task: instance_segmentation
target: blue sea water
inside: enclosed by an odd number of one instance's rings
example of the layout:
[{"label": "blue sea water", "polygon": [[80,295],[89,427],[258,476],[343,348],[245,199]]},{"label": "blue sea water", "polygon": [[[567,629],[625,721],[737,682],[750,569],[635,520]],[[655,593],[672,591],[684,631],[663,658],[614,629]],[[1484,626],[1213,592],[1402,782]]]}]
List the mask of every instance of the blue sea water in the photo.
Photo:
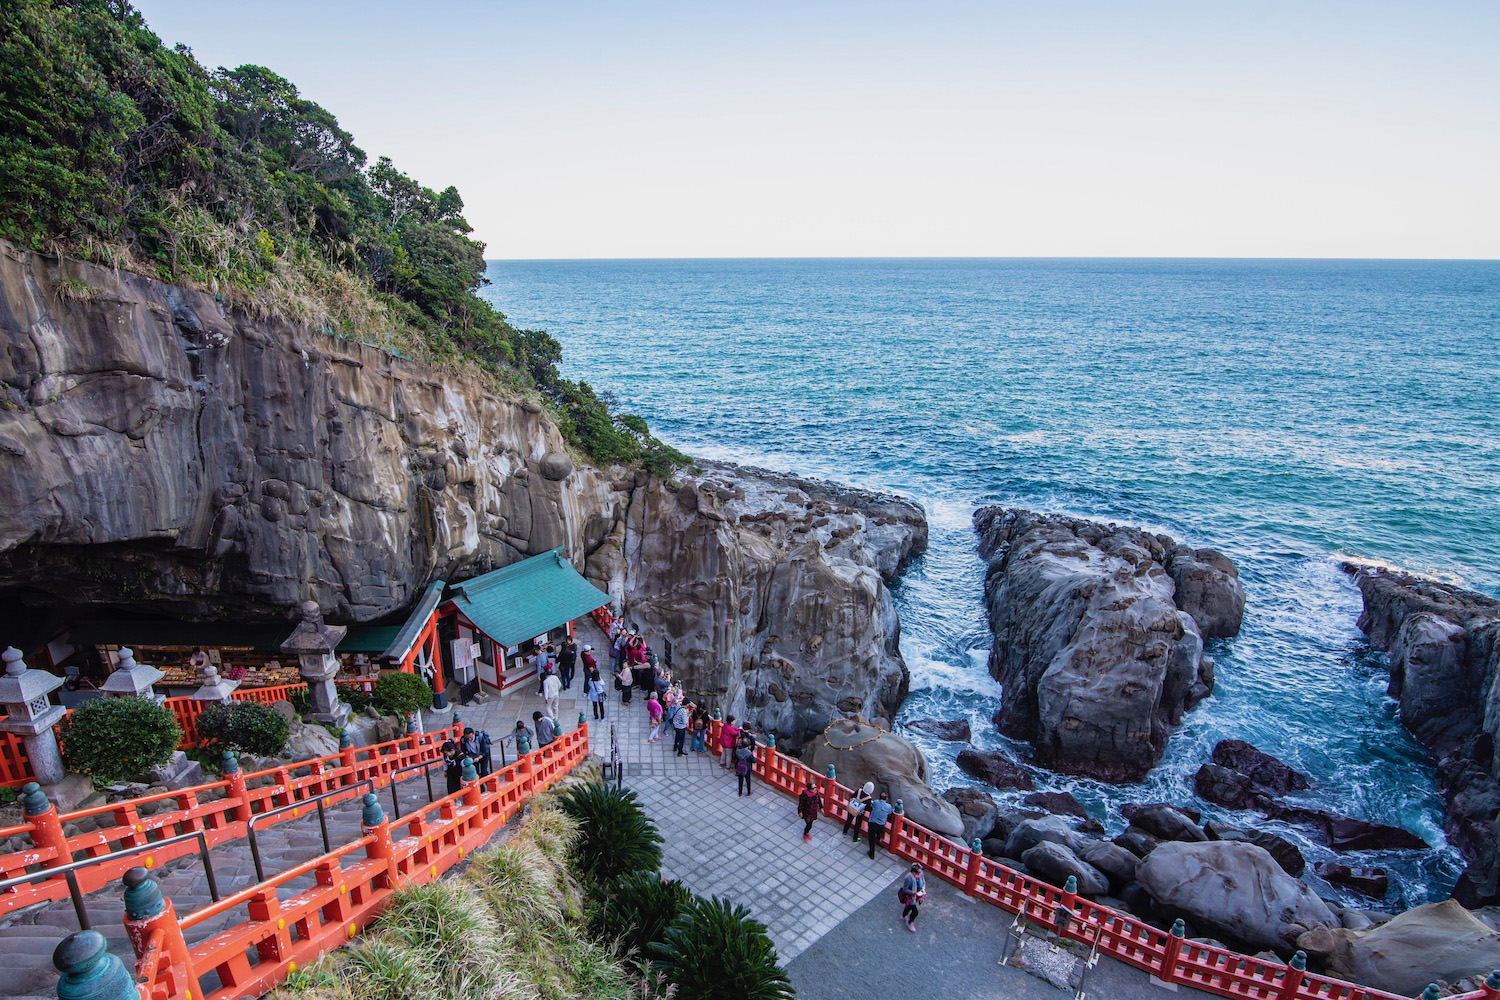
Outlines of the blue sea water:
[{"label": "blue sea water", "polygon": [[[1462,865],[1444,844],[1431,758],[1404,732],[1385,690],[1384,659],[1354,627],[1361,600],[1337,564],[1347,558],[1387,563],[1500,596],[1500,262],[896,259],[890,260],[707,260],[491,262],[487,296],[519,326],[548,329],[564,346],[563,370],[646,417],[659,436],[695,455],[744,461],[911,495],[928,510],[932,546],[895,588],[913,691],[900,719],[968,716],[978,746],[1026,754],[989,723],[1002,692],[984,669],[989,642],[971,511],[997,503],[1135,524],[1229,554],[1239,566],[1249,602],[1241,635],[1211,644],[1218,686],[1173,735],[1162,764],[1143,785],[1122,787],[1034,772],[1040,788],[1069,789],[1114,831],[1123,825],[1112,807],[1129,800],[1193,801],[1189,778],[1219,739],[1244,738],[1311,774],[1310,803],[1414,830],[1441,850],[1345,857],[1392,870],[1391,908],[1445,897]],[[952,763],[959,746],[914,736],[930,759],[936,788],[969,781]],[[1316,861],[1333,855],[1284,827]]]}]

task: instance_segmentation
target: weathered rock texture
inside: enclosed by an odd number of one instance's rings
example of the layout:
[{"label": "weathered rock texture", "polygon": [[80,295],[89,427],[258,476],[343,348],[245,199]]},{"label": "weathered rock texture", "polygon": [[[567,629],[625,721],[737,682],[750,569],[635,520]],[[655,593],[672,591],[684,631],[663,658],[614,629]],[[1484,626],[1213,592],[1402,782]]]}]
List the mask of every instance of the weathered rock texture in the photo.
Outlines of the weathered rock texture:
[{"label": "weathered rock texture", "polygon": [[1004,701],[995,721],[1003,733],[1033,743],[1039,763],[1052,769],[1115,781],[1139,781],[1159,760],[1172,726],[1213,688],[1213,662],[1203,655],[1203,635],[1231,635],[1238,631],[1244,599],[1233,565],[1219,553],[1179,546],[1171,539],[1130,528],[990,506],[975,513],[981,555],[988,561],[984,591],[994,642],[989,660],[990,673],[1004,684]]},{"label": "weathered rock texture", "polygon": [[1364,599],[1359,624],[1373,644],[1389,653],[1391,695],[1399,700],[1402,723],[1439,758],[1438,781],[1447,803],[1445,831],[1449,841],[1470,863],[1455,889],[1455,897],[1470,907],[1500,902],[1500,763],[1494,748],[1500,729],[1500,602],[1458,588],[1393,571],[1347,565]]},{"label": "weathered rock texture", "polygon": [[1329,961],[1330,971],[1336,975],[1413,997],[1434,981],[1456,982],[1468,976],[1483,975],[1500,966],[1500,935],[1452,900],[1419,906],[1401,914],[1376,929],[1360,932],[1336,928],[1333,933],[1336,943]]},{"label": "weathered rock texture", "polygon": [[233,314],[212,296],[76,262],[53,260],[0,246],[0,590],[31,604],[73,608],[99,605],[193,619],[280,619],[309,597],[334,621],[368,621],[405,608],[431,579],[459,580],[555,548],[624,606],[631,618],[674,643],[674,664],[691,691],[796,745],[844,711],[891,718],[906,691],[906,672],[897,650],[898,623],[885,585],[927,538],[922,511],[910,501],[767,472],[716,465],[669,482],[626,468],[596,469],[570,453],[557,428],[537,403],[496,397],[492,385],[473,375],[439,370],[282,322]]},{"label": "weathered rock texture", "polygon": [[835,768],[837,780],[847,787],[857,789],[867,782],[874,782],[876,794],[885,794],[892,803],[901,800],[906,815],[914,822],[944,836],[959,837],[965,833],[964,821],[957,807],[936,794],[927,784],[927,764],[920,750],[898,734],[883,730],[857,716],[834,722],[822,733],[811,740],[803,756],[804,762],[817,773],[825,773],[830,764]]}]

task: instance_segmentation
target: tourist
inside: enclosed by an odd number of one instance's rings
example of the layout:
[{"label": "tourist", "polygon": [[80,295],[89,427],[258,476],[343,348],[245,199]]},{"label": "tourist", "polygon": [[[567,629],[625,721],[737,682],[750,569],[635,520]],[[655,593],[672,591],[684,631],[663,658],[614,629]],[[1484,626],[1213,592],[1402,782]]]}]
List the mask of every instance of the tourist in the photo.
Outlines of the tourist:
[{"label": "tourist", "polygon": [[625,649],[630,637],[628,632],[621,628],[616,632],[611,644],[611,672],[618,672],[621,666],[625,661]]},{"label": "tourist", "polygon": [[556,725],[552,718],[543,715],[539,710],[533,713],[533,722],[535,727],[538,749],[545,747],[557,738],[557,730]]},{"label": "tourist", "polygon": [[492,753],[492,739],[486,730],[479,730],[477,734],[477,747],[480,755],[476,758],[476,766],[480,777],[484,777],[490,774],[493,768]]},{"label": "tourist", "polygon": [[740,730],[735,724],[735,715],[728,715],[720,728],[720,743],[719,747],[721,768],[728,770],[733,764],[732,754],[737,742]]},{"label": "tourist", "polygon": [[858,843],[860,839],[860,826],[863,816],[868,810],[873,797],[874,787],[873,782],[866,782],[862,788],[853,793],[847,804],[847,814],[842,827],[841,836],[849,833],[852,825],[854,842]]},{"label": "tourist", "polygon": [[525,725],[523,721],[517,720],[515,728],[511,734],[511,738],[516,744],[518,757],[521,753],[522,737],[524,737],[527,744],[534,748],[535,744],[533,734]]},{"label": "tourist", "polygon": [[465,727],[457,747],[461,754],[475,761],[477,769],[480,753],[477,734],[473,728]]},{"label": "tourist", "polygon": [[564,690],[570,689],[576,672],[578,649],[577,645],[572,636],[569,636],[562,645],[559,655],[558,666],[561,685]]},{"label": "tourist", "polygon": [[554,663],[551,645],[547,644],[538,648],[535,657],[535,662],[539,678],[539,685],[538,694],[545,697],[544,686],[548,671],[553,668]]},{"label": "tourist", "polygon": [[709,714],[705,707],[696,705],[691,718],[691,749],[696,753],[704,753],[706,746],[706,739],[709,723]]},{"label": "tourist", "polygon": [[584,688],[586,696],[592,706],[592,718],[596,720],[603,720],[605,716],[605,691],[599,673],[597,669],[590,669],[587,673]]},{"label": "tourist", "polygon": [[591,673],[598,673],[598,666],[595,658],[593,655],[593,647],[589,644],[585,644],[582,648],[580,659],[586,676]]},{"label": "tourist", "polygon": [[686,737],[692,712],[692,706],[687,704],[677,704],[670,717],[674,733],[674,751],[677,756],[686,756]]},{"label": "tourist", "polygon": [[885,832],[886,823],[893,811],[893,807],[883,793],[870,803],[868,811],[868,829],[867,833],[869,850],[867,855],[873,860],[875,850]]},{"label": "tourist", "polygon": [[914,862],[910,866],[908,873],[904,876],[901,886],[898,890],[898,899],[903,906],[902,919],[908,930],[914,933],[916,932],[915,924],[921,904],[926,900],[925,877],[920,864]]},{"label": "tourist", "polygon": [[740,732],[734,752],[734,768],[737,779],[737,796],[747,796],[752,794],[751,781],[756,743],[747,726]]},{"label": "tourist", "polygon": [[542,691],[547,716],[555,719],[559,717],[559,701],[562,684],[560,679],[555,671],[549,669],[543,678]]},{"label": "tourist", "polygon": [[805,821],[803,836],[804,841],[810,841],[811,837],[810,831],[822,808],[822,795],[816,788],[814,779],[808,778],[805,787],[799,796],[797,810],[798,816]]},{"label": "tourist", "polygon": [[447,740],[441,745],[442,761],[446,780],[447,794],[452,794],[459,791],[462,786],[462,762],[456,746],[452,740]]},{"label": "tourist", "polygon": [[662,702],[664,710],[668,718],[671,718],[674,711],[681,701],[681,690],[675,686],[669,684],[665,689],[658,691],[658,697]]},{"label": "tourist", "polygon": [[647,739],[647,743],[657,743],[660,739],[660,731],[663,714],[663,709],[654,692],[649,695],[646,705],[651,728]]},{"label": "tourist", "polygon": [[633,677],[628,664],[621,663],[618,667],[615,679],[617,687],[621,692],[621,705],[629,705],[631,701],[633,688]]}]

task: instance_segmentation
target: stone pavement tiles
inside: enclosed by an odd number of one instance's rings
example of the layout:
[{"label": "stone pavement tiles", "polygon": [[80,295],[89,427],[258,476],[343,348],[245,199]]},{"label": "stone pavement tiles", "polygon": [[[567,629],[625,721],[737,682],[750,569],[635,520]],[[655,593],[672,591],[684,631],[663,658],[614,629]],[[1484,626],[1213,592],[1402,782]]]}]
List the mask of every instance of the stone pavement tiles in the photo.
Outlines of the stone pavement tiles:
[{"label": "stone pavement tiles", "polygon": [[[928,896],[913,935],[903,926],[894,886],[874,897],[788,963],[788,973],[800,1000],[869,1000],[873,998],[930,998],[934,1000],[1060,1000],[1074,995],[1019,970],[998,965],[1013,915],[967,896],[945,882],[928,875]],[[1170,994],[1151,984],[1145,973],[1103,957],[1084,983],[1089,1000],[1158,1000]]]}]

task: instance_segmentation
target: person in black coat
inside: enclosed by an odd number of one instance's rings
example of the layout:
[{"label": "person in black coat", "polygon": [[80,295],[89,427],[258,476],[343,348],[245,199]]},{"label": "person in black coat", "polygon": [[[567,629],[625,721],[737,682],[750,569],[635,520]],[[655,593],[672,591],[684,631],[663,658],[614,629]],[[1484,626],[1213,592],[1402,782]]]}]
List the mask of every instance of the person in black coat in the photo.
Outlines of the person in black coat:
[{"label": "person in black coat", "polygon": [[578,651],[578,645],[572,637],[568,637],[562,645],[558,658],[559,679],[564,690],[570,689],[576,670]]}]

